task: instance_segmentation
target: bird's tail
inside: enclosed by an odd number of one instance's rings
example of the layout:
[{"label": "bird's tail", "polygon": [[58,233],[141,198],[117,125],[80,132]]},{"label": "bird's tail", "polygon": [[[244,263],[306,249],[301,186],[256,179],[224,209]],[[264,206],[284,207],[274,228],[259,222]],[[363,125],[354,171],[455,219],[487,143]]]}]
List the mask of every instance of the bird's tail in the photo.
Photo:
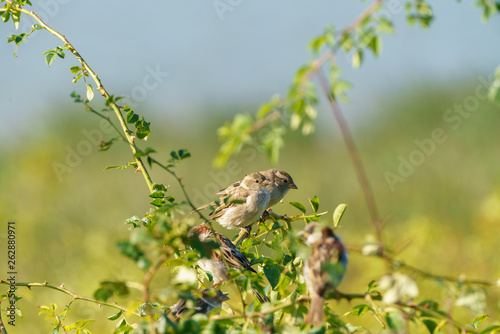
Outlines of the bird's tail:
[{"label": "bird's tail", "polygon": [[324,298],[320,296],[312,296],[311,298],[310,307],[309,311],[306,317],[305,322],[306,324],[310,324],[315,326],[319,326],[323,324],[324,314]]},{"label": "bird's tail", "polygon": [[253,288],[252,287],[252,291],[256,297],[260,302],[262,304],[266,302],[270,302],[270,301],[266,295],[263,295]]}]

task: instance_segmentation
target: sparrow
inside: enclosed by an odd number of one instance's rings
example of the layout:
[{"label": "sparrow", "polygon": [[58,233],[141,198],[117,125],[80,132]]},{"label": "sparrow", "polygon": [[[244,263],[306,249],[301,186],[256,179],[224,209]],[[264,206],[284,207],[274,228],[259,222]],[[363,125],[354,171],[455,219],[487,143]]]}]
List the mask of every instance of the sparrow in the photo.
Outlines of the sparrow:
[{"label": "sparrow", "polygon": [[220,198],[219,206],[212,212],[208,214],[222,226],[229,229],[239,228],[244,229],[259,220],[260,216],[268,206],[270,199],[270,195],[266,187],[271,183],[262,174],[257,172],[248,175],[236,186],[224,192]]},{"label": "sparrow", "polygon": [[[232,268],[243,271],[247,270],[254,273],[257,273],[251,266],[250,262],[227,237],[219,233],[215,232],[215,238],[220,247],[220,252],[216,251],[213,251],[210,259],[206,258],[199,259],[197,263],[202,270],[210,272],[213,278],[215,286],[227,281],[229,278],[228,269],[224,261]],[[203,242],[209,238],[214,239],[211,229],[205,225],[201,225],[192,229],[190,233],[193,235],[197,235],[200,241]],[[267,296],[261,294],[252,287],[252,291],[261,303],[270,302]]]},{"label": "sparrow", "polygon": [[[270,181],[270,184],[266,186],[266,188],[270,195],[270,200],[266,208],[266,209],[273,206],[281,201],[290,189],[298,189],[293,180],[291,176],[286,172],[281,170],[273,169],[268,170],[259,172],[268,180]],[[239,187],[242,181],[238,181],[226,188],[219,191],[217,195],[226,195],[232,192],[234,188]]]},{"label": "sparrow", "polygon": [[[196,299],[196,305],[194,308],[194,314],[198,313],[202,313],[208,315],[213,309],[222,307],[222,302],[229,300],[227,296],[219,290],[217,292],[213,297],[213,292],[211,293],[210,289],[205,289],[201,291],[201,296]],[[176,318],[180,318],[188,309],[186,305],[186,301],[181,298],[175,305],[171,307],[171,312]]]},{"label": "sparrow", "polygon": [[[324,227],[320,234],[315,237],[311,235],[307,238],[306,242],[311,248],[311,252],[305,264],[303,272],[307,288],[310,298],[310,307],[304,323],[314,325],[322,325],[324,316],[324,297],[327,290],[333,288],[335,289],[342,279],[348,263],[348,254],[347,249],[338,236],[337,237],[329,227]],[[325,270],[325,264],[340,265],[333,270]]]}]

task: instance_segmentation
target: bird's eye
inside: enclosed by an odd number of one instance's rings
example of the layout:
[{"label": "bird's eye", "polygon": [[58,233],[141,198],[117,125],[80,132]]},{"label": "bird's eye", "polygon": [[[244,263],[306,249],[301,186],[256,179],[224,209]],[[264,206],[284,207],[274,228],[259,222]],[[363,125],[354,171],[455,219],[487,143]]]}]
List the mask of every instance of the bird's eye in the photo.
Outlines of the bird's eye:
[{"label": "bird's eye", "polygon": [[284,182],[287,183],[289,181],[285,179]]},{"label": "bird's eye", "polygon": [[259,180],[254,181],[257,183],[259,183]]}]

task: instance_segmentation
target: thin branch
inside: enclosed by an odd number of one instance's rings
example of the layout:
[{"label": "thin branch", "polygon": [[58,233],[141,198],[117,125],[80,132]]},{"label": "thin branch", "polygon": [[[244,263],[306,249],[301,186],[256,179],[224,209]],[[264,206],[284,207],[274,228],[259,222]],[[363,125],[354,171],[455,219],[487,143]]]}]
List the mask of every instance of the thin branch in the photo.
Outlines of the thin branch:
[{"label": "thin branch", "polygon": [[[31,290],[31,288],[35,287],[40,288],[46,288],[55,290],[61,292],[70,296],[75,300],[81,300],[99,305],[99,307],[104,306],[120,310],[127,313],[131,311],[125,307],[120,305],[115,302],[111,303],[101,301],[91,298],[80,295],[65,288],[63,284],[59,286],[54,285],[46,282],[42,283],[25,283],[19,282],[14,285],[20,287],[26,287]],[[0,280],[0,284],[8,285],[12,284],[9,282],[4,280]],[[140,314],[136,312],[131,313],[140,317]]]},{"label": "thin branch", "polygon": [[263,118],[256,121],[254,125],[250,128],[249,134],[255,133],[268,124],[275,121],[279,120],[281,117],[281,112],[277,110],[276,110],[271,113],[270,113]]},{"label": "thin branch", "polygon": [[357,179],[361,186],[370,217],[372,221],[375,230],[375,234],[379,245],[379,251],[382,255],[384,251],[383,244],[383,238],[382,234],[383,224],[380,218],[376,204],[375,197],[359,153],[352,134],[340,107],[331,92],[331,86],[321,69],[317,74],[319,81],[324,93],[328,97],[329,105],[334,117],[339,126],[342,136],[350,156],[354,167]]},{"label": "thin branch", "polygon": [[[406,270],[416,274],[425,279],[430,279],[443,281],[452,283],[468,285],[478,285],[488,287],[500,287],[499,282],[495,281],[476,279],[468,279],[464,278],[445,275],[440,275],[429,272],[406,263],[401,260],[395,259],[393,255],[386,251],[383,255],[378,254],[368,255],[377,258],[390,262],[392,266],[398,268]],[[355,245],[348,245],[348,249],[350,253],[362,253],[362,247]]]}]

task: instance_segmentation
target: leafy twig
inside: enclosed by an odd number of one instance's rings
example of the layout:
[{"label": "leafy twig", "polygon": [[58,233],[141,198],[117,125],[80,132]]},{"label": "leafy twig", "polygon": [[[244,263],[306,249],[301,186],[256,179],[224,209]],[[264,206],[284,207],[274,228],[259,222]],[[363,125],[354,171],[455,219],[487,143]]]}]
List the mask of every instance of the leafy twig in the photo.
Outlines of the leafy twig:
[{"label": "leafy twig", "polygon": [[[120,310],[126,312],[130,312],[127,308],[116,303],[110,303],[101,301],[91,298],[80,295],[65,288],[63,284],[59,286],[54,285],[46,282],[42,283],[27,283],[17,282],[15,285],[18,287],[26,287],[31,290],[31,288],[35,287],[40,288],[46,288],[55,290],[61,292],[70,296],[75,300],[81,300],[92,303],[97,304],[100,306],[105,306]],[[4,280],[0,280],[0,284],[9,285],[12,284]],[[136,312],[131,313],[140,317],[140,314]]]},{"label": "leafy twig", "polygon": [[[55,30],[46,24],[37,14],[32,11],[27,10],[17,5],[15,9],[20,12],[25,14],[33,18],[45,29],[65,43],[66,48],[74,55],[97,85],[97,90],[109,101],[109,105],[113,110],[120,123],[124,134],[130,146],[139,170],[141,171],[151,193],[154,192],[153,183],[145,166],[140,157],[137,157],[138,149],[134,142],[135,138],[131,133],[123,116],[120,107],[110,98],[111,96],[105,89],[97,75],[78,52],[65,36]],[[5,9],[0,9],[0,12],[7,10]]]}]

